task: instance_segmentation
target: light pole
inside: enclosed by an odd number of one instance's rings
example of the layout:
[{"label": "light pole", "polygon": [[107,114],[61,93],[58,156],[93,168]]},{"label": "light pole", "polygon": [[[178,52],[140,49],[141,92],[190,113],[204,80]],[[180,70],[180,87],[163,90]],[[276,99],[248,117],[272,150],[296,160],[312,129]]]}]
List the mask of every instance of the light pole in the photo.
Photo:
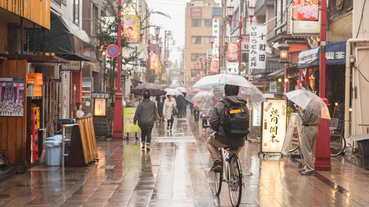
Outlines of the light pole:
[{"label": "light pole", "polygon": [[158,39],[160,32],[160,27],[156,27],[155,30],[156,39],[156,43],[158,43]]},{"label": "light pole", "polygon": [[118,53],[119,53],[117,60],[118,61],[117,74],[117,92],[115,95],[114,116],[113,128],[113,132],[112,137],[116,139],[121,138],[123,138],[123,126],[122,105],[122,95],[120,90],[121,84],[121,57],[122,59],[121,52],[121,28],[122,30],[121,17],[122,11],[121,0],[118,0],[118,23],[117,32],[118,42],[117,44],[119,49]]},{"label": "light pole", "polygon": [[150,50],[151,38],[149,33],[148,44],[148,57],[147,72],[147,83],[150,83]]},{"label": "light pole", "polygon": [[[160,56],[161,58],[162,53],[161,55],[163,44],[163,43],[160,39],[159,48],[160,53],[159,51]],[[160,78],[160,84],[162,84],[162,80],[163,70],[163,65],[161,68],[160,75],[159,80]],[[159,59],[161,59],[160,57]]]}]

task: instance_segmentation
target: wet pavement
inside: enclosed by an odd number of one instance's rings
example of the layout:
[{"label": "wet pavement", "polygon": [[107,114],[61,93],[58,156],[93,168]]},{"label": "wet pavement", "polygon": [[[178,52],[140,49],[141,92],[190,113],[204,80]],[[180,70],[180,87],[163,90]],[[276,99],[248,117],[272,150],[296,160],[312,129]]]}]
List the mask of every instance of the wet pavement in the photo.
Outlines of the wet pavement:
[{"label": "wet pavement", "polygon": [[[173,132],[167,132],[165,123],[155,124],[150,151],[141,151],[139,142],[132,137],[128,141],[116,140],[98,140],[99,161],[87,167],[79,168],[69,168],[38,166],[33,167],[22,174],[17,174],[0,183],[0,206],[66,206],[70,207],[79,206],[135,206],[140,207],[153,206],[167,207],[184,206],[231,206],[229,199],[228,189],[224,184],[219,197],[214,196],[211,185],[213,173],[208,171],[213,163],[206,147],[207,133],[202,133],[201,123],[193,123],[193,117],[175,119]],[[278,166],[279,156],[273,156],[262,157],[258,155],[259,143],[246,143],[240,154],[241,163],[244,181],[241,206],[369,206],[369,172],[346,162],[344,157],[332,158],[332,172],[319,171],[315,176],[301,176],[297,171],[302,160],[295,160],[287,162],[284,168],[284,159]]]}]

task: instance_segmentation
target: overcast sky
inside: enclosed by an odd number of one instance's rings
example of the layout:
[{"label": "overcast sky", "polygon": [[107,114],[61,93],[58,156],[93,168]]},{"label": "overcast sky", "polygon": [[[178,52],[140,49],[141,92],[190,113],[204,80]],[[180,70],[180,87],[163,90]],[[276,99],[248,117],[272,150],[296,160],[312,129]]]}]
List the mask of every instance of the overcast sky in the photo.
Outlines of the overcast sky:
[{"label": "overcast sky", "polygon": [[[173,33],[173,39],[175,39],[176,45],[170,47],[172,50],[170,57],[170,60],[174,62],[176,59],[180,60],[180,52],[178,52],[178,47],[183,48],[185,43],[185,11],[186,3],[190,2],[190,0],[146,0],[149,7],[155,11],[160,11],[168,14],[172,17],[170,19],[159,15],[153,15],[151,18],[151,22],[153,25],[157,25],[161,27],[160,36],[164,38],[164,30],[171,30]],[[215,0],[216,3],[220,3],[222,0]],[[153,29],[151,29],[151,34],[155,34]]]}]

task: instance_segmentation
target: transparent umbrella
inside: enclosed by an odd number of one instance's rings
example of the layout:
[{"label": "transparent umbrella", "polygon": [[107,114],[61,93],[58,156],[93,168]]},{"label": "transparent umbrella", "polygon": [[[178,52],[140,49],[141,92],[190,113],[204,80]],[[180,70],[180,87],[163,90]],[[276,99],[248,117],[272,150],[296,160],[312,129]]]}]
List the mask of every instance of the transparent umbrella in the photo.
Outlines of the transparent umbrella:
[{"label": "transparent umbrella", "polygon": [[169,85],[169,88],[174,89],[178,87],[180,87],[180,85],[176,83],[172,83],[174,84]]},{"label": "transparent umbrella", "polygon": [[296,90],[286,93],[287,98],[291,100],[293,102],[298,105],[305,110],[306,110],[324,119],[330,119],[330,114],[327,106],[322,99],[315,94],[309,91],[301,90]]},{"label": "transparent umbrella", "polygon": [[187,91],[187,89],[183,87],[176,87],[178,88],[174,88],[182,93],[186,93]]},{"label": "transparent umbrella", "polygon": [[[193,90],[201,90],[196,93],[203,91],[211,91],[214,93],[214,97],[213,104],[219,97],[221,100],[224,93],[224,84],[232,85],[240,86],[240,90],[238,96],[243,98],[247,100],[247,104],[249,108],[255,108],[261,104],[265,99],[262,94],[260,90],[244,78],[245,77],[239,76],[223,74],[219,74],[221,75],[207,76],[201,79],[193,85],[192,90],[188,93],[193,94]],[[195,102],[194,100],[185,98],[191,102]]]},{"label": "transparent umbrella", "polygon": [[182,95],[183,97],[182,93],[175,89],[171,89],[167,90],[167,91],[166,95],[170,95],[175,96]]}]

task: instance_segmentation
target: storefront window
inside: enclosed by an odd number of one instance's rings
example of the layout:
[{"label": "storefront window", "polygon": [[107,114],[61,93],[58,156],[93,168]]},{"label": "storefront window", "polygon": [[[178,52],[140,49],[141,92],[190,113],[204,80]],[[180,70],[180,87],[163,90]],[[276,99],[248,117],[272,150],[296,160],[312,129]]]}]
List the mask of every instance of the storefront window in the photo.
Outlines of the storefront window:
[{"label": "storefront window", "polygon": [[211,44],[211,38],[209,37],[204,37],[204,44]]},{"label": "storefront window", "polygon": [[212,20],[210,19],[205,19],[205,27],[212,27]]}]

